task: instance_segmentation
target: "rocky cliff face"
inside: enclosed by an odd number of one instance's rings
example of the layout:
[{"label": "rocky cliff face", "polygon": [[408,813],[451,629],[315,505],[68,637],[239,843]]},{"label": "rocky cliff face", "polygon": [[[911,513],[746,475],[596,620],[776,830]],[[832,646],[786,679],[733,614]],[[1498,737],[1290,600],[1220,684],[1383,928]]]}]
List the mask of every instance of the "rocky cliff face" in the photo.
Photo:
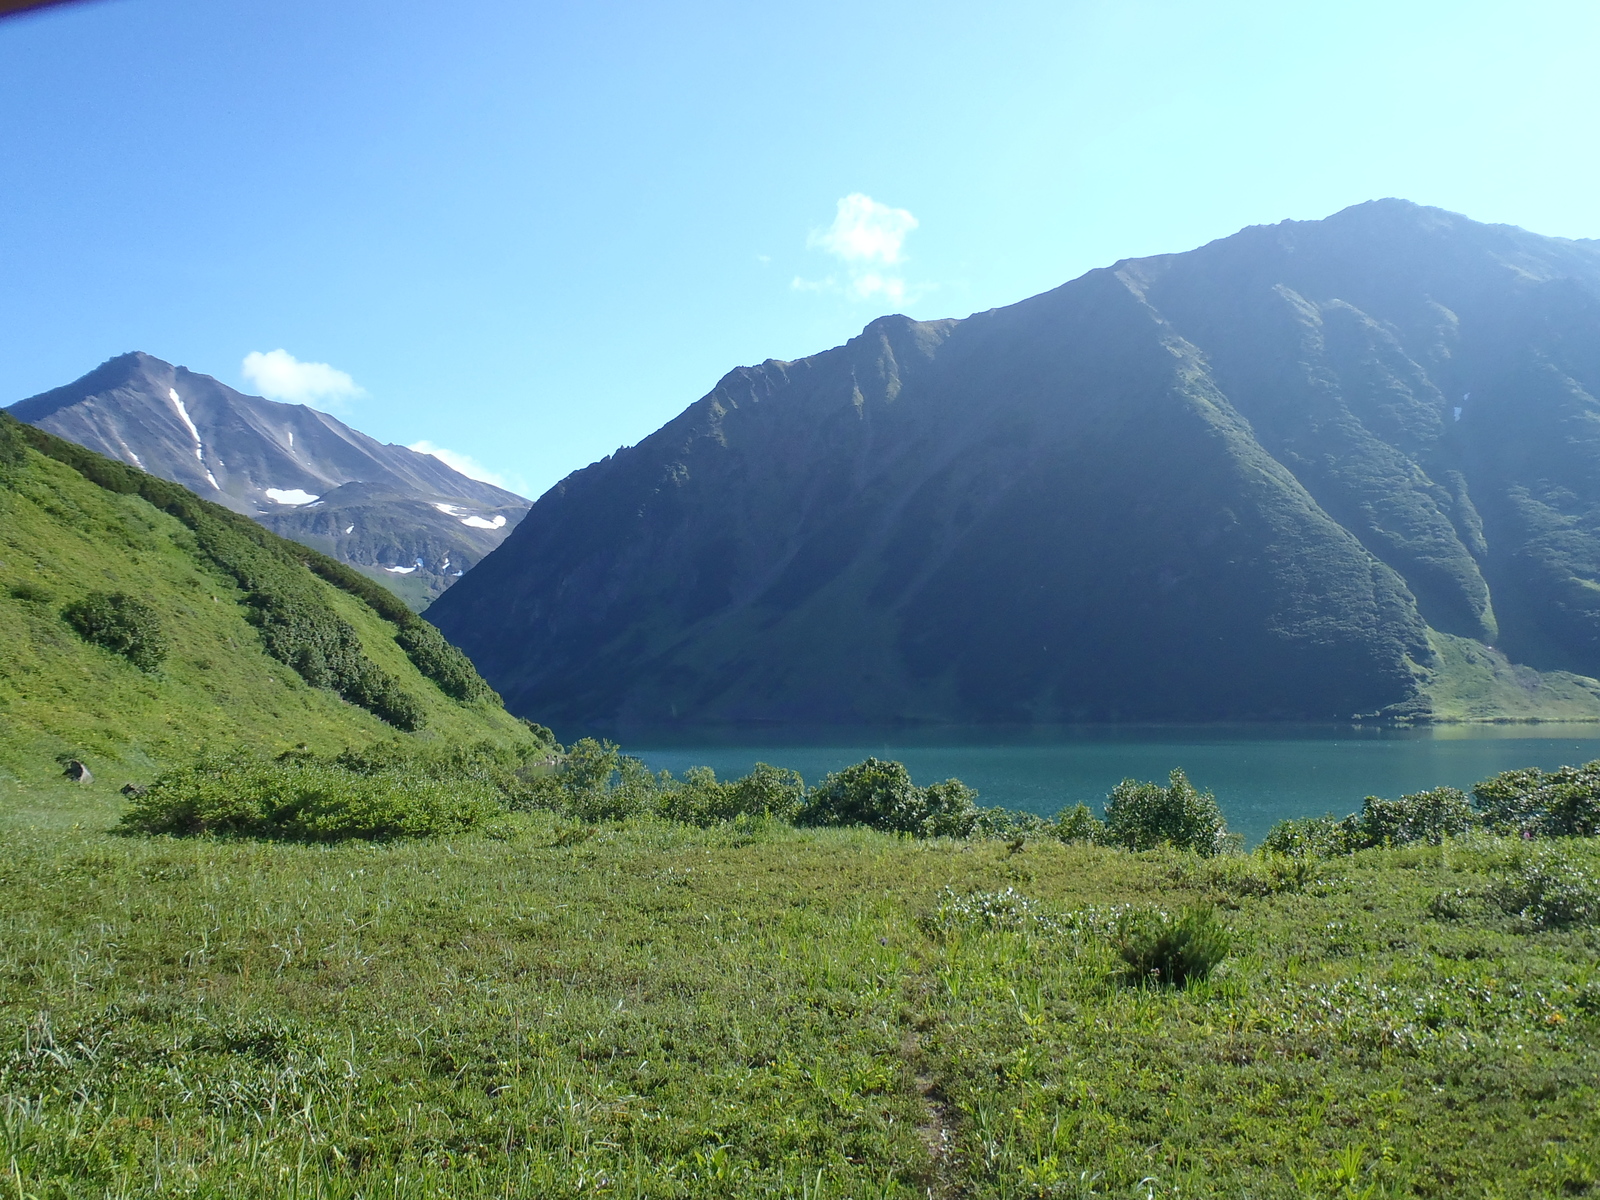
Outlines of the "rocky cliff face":
[{"label": "rocky cliff face", "polygon": [[18,419],[180,484],[204,497],[252,517],[282,535],[307,544],[404,587],[416,599],[432,598],[500,543],[529,507],[526,499],[462,475],[432,456],[379,442],[314,409],[246,396],[213,379],[140,352],[112,359],[74,383],[14,404],[8,411]]},{"label": "rocky cliff face", "polygon": [[804,360],[740,369],[648,440],[573,475],[541,499],[509,540],[428,612],[518,710],[565,721],[633,723],[666,720],[1197,720],[1430,714],[1444,662],[1497,663],[1500,677],[1521,679],[1502,654],[1542,670],[1600,675],[1600,246],[1540,237],[1397,201],[1380,201],[1319,221],[1253,228],[1189,253],[1123,262],[1021,303],[954,322],[881,318],[846,345]]}]

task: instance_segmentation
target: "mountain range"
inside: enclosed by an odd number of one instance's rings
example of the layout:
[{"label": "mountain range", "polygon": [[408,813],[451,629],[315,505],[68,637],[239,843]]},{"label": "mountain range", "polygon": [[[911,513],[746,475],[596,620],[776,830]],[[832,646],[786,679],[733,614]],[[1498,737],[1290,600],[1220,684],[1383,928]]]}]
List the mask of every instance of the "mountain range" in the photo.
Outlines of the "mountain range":
[{"label": "mountain range", "polygon": [[427,611],[517,712],[551,720],[623,727],[677,721],[1079,721],[1380,718],[1430,720],[1600,715],[1600,266],[1598,243],[1545,237],[1397,200],[1384,199],[1319,220],[1253,227],[1186,253],[1122,261],[1023,302],[958,320],[876,319],[847,344],[804,359],[740,368],[648,439],[571,475],[541,498],[506,541]]},{"label": "mountain range", "polygon": [[376,440],[315,409],[245,395],[210,377],[136,351],[113,358],[75,382],[12,405],[7,411],[22,421],[173,482],[377,577],[421,608],[502,541],[529,508],[526,499],[461,474],[434,456]]}]

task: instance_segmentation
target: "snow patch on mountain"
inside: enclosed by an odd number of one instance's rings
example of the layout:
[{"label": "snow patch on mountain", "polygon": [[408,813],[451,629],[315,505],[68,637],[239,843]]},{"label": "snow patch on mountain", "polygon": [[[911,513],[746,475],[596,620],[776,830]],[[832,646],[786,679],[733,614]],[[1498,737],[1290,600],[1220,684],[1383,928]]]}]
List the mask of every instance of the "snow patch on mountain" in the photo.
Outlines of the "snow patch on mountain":
[{"label": "snow patch on mountain", "polygon": [[318,501],[320,497],[300,489],[289,489],[267,488],[263,493],[269,498],[280,505],[305,506]]},{"label": "snow patch on mountain", "polygon": [[212,472],[206,465],[201,437],[182,400],[174,388],[169,388],[168,395],[176,410],[178,416],[191,435],[195,443],[194,452],[208,479],[214,489],[221,491],[220,486]]}]

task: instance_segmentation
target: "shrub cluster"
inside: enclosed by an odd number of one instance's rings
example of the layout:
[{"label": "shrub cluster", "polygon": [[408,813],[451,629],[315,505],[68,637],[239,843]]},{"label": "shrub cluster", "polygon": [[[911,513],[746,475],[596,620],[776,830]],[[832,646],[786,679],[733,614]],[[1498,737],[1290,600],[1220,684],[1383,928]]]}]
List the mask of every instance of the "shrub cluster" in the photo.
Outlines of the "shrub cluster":
[{"label": "shrub cluster", "polygon": [[1212,794],[1198,792],[1180,769],[1170,772],[1168,787],[1126,778],[1113,789],[1105,809],[1105,841],[1133,850],[1148,850],[1163,845],[1190,850],[1207,857],[1229,847],[1225,821]]},{"label": "shrub cluster", "polygon": [[1474,785],[1473,796],[1484,824],[1495,832],[1530,837],[1591,837],[1600,831],[1600,759],[1580,766],[1567,766],[1548,773],[1532,768],[1506,772]]},{"label": "shrub cluster", "polygon": [[1262,846],[1265,851],[1297,857],[1329,857],[1368,848],[1426,843],[1435,845],[1475,828],[1531,839],[1596,836],[1600,831],[1600,764],[1600,760],[1579,766],[1566,766],[1550,772],[1530,768],[1507,771],[1474,785],[1471,797],[1454,787],[1440,787],[1390,800],[1368,796],[1361,812],[1338,820],[1330,816],[1281,821],[1270,830]]},{"label": "shrub cluster", "polygon": [[1362,813],[1343,822],[1348,846],[1354,849],[1424,843],[1438,845],[1447,837],[1462,834],[1474,825],[1475,817],[1466,795],[1454,787],[1441,787],[1403,796],[1396,802],[1370,796],[1365,798]]},{"label": "shrub cluster", "polygon": [[473,828],[503,810],[490,789],[464,779],[443,780],[427,774],[391,770],[362,773],[336,764],[291,755],[272,760],[238,755],[202,758],[193,764],[162,773],[135,801],[121,823],[126,830],[150,833],[235,835],[305,840],[382,839],[448,834]]},{"label": "shrub cluster", "polygon": [[968,836],[979,816],[973,802],[977,793],[955,778],[921,788],[913,784],[903,763],[869,759],[827,776],[807,797],[795,818],[798,824],[814,826],[861,825],[887,832],[904,833],[917,837]]},{"label": "shrub cluster", "polygon": [[1600,924],[1600,877],[1568,856],[1557,852],[1547,852],[1538,855],[1509,872],[1490,892],[1490,897],[1503,911],[1520,918],[1536,929]]},{"label": "shrub cluster", "polygon": [[0,485],[9,483],[17,469],[25,464],[27,444],[21,432],[21,423],[9,414],[0,412]]},{"label": "shrub cluster", "polygon": [[434,681],[445,694],[463,703],[491,700],[498,702],[498,696],[481,677],[465,654],[444,638],[437,628],[423,619],[412,616],[411,620],[402,625],[395,639],[422,674]]},{"label": "shrub cluster", "polygon": [[142,601],[124,593],[108,593],[95,591],[63,608],[62,616],[85,640],[123,656],[141,670],[148,672],[156,670],[169,652],[169,643],[157,611]]},{"label": "shrub cluster", "polygon": [[623,754],[614,743],[585,737],[557,759],[554,769],[531,788],[519,806],[549,808],[588,823],[647,815],[704,827],[742,818],[792,820],[805,796],[805,785],[798,773],[759,762],[747,777],[719,782],[710,768],[690,768],[680,781],[667,772],[652,774],[639,758]]}]

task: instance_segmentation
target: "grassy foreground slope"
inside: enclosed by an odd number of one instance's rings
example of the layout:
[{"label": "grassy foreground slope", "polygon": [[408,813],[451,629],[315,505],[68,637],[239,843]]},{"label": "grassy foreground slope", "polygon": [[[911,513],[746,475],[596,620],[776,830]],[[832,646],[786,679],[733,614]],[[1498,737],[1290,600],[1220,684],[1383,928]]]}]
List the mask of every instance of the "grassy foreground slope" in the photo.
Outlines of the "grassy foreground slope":
[{"label": "grassy foreground slope", "polygon": [[[267,654],[246,590],[206,556],[194,530],[139,495],[107,490],[67,464],[28,448],[0,481],[0,782],[31,784],[60,773],[59,756],[82,758],[105,783],[147,779],[159,762],[188,757],[199,747],[249,746],[272,752],[302,742],[324,753],[394,735],[395,728],[325,687],[310,687],[292,668]],[[310,553],[191,496],[200,514],[247,526],[263,553],[278,554],[310,597],[355,629],[362,654],[421,706],[421,739],[513,739],[526,735],[492,698],[460,704],[422,674],[396,642],[397,627],[367,602],[311,574],[296,558]],[[64,607],[94,591],[130,594],[154,609],[172,649],[151,673],[79,636],[62,617]],[[72,446],[77,455],[129,475],[135,472]]]},{"label": "grassy foreground slope", "polygon": [[[8,802],[0,886],[0,1165],[18,1196],[1022,1197],[1027,1196],[1475,1197],[1582,1196],[1600,1191],[1600,987],[1593,930],[1533,931],[1468,900],[1530,850],[1502,840],[1362,853],[1299,873],[1270,871],[1262,860],[1058,845],[904,840],[866,831],[569,824],[547,814],[510,818],[493,833],[438,841],[332,845],[108,836],[116,802],[59,784]],[[1236,947],[1209,980],[1181,989],[1128,986],[1105,933],[1120,905],[1218,903]],[[1593,845],[1569,849],[1597,868]]]}]

